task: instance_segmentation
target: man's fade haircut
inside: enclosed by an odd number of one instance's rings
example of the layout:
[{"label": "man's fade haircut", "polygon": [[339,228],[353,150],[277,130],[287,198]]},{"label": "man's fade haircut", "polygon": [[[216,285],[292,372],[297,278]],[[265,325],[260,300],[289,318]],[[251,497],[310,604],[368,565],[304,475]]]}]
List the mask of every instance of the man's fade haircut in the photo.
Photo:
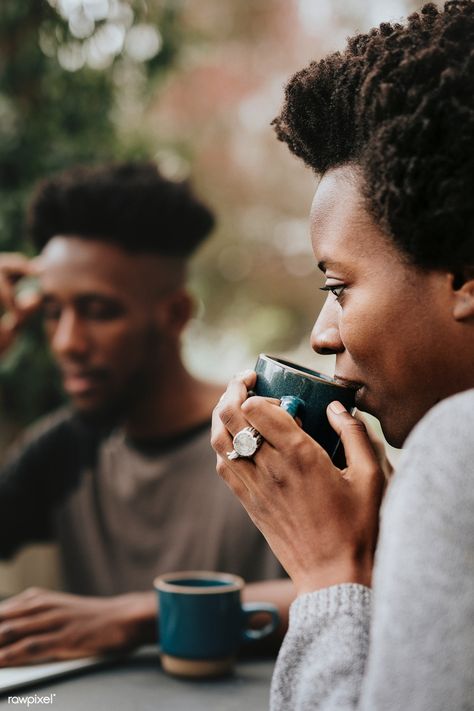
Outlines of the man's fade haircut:
[{"label": "man's fade haircut", "polygon": [[407,23],[384,23],[367,33],[349,38],[346,49],[315,62],[293,76],[287,85],[283,109],[273,123],[279,139],[287,143],[291,151],[321,176],[331,168],[354,163],[362,174],[366,204],[374,219],[413,263],[421,267],[455,270],[474,265],[474,1],[455,0],[445,3],[443,11],[431,3],[408,17]]},{"label": "man's fade haircut", "polygon": [[29,232],[36,249],[41,250],[53,236],[73,236],[108,241],[131,253],[149,252],[159,256],[183,259],[188,258],[214,227],[214,217],[208,208],[194,196],[188,182],[173,182],[163,177],[153,162],[129,162],[90,167],[75,167],[43,181],[39,184],[30,206],[28,217]]}]

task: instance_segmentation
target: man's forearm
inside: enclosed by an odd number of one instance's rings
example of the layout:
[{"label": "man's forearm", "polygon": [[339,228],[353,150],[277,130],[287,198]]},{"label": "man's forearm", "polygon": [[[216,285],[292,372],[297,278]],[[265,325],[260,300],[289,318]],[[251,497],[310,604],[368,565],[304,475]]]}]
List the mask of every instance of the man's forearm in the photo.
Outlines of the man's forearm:
[{"label": "man's forearm", "polygon": [[[242,651],[252,654],[264,654],[275,653],[279,648],[288,628],[289,608],[292,602],[295,598],[295,590],[292,581],[288,579],[276,579],[247,584],[244,588],[242,596],[243,603],[258,602],[268,602],[273,604],[277,607],[280,618],[280,623],[277,629],[273,634],[259,642],[253,644]],[[263,613],[260,615],[255,615],[253,622],[256,628],[263,627],[268,621],[268,615]]]},{"label": "man's forearm", "polygon": [[282,637],[288,628],[289,608],[296,595],[292,581],[288,579],[275,579],[247,584],[244,588],[242,596],[243,602],[269,602],[274,604],[278,609],[280,617],[280,629]]},{"label": "man's forearm", "polygon": [[156,642],[157,638],[157,605],[156,594],[153,590],[149,592],[142,592],[130,593],[119,596],[124,605],[124,612],[131,624],[136,630],[137,640],[137,644],[144,644]]},{"label": "man's forearm", "polygon": [[[278,630],[278,636],[281,640],[285,633],[288,626],[288,615],[289,607],[295,596],[293,584],[289,579],[278,579],[254,583],[250,583],[245,586],[242,595],[243,602],[269,602],[274,604],[278,609],[280,617],[280,624]],[[135,625],[142,643],[154,642],[157,638],[157,602],[155,592],[130,593],[120,596],[130,622]],[[267,623],[266,615],[262,615],[262,625]],[[258,617],[255,623],[258,624]]]}]

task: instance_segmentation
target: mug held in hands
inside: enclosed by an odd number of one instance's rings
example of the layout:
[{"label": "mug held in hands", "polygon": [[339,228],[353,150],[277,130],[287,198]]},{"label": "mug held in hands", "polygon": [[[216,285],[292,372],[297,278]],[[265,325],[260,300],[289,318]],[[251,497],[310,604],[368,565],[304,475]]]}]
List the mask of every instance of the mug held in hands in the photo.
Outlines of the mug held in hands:
[{"label": "mug held in hands", "polygon": [[[224,675],[231,671],[239,648],[244,643],[261,639],[271,634],[278,627],[279,617],[277,608],[268,602],[241,604],[241,592],[245,580],[232,574],[202,571],[187,571],[162,575],[155,579],[154,586],[158,596],[159,614],[158,628],[163,669],[173,675],[187,677],[207,677]],[[257,613],[267,613],[271,618],[263,629],[250,629],[248,620]]]},{"label": "mug held in hands", "polygon": [[339,437],[329,424],[326,413],[327,406],[334,400],[340,401],[350,413],[355,408],[355,389],[342,385],[330,377],[307,368],[287,361],[260,354],[255,367],[257,378],[253,393],[259,396],[277,398],[281,400],[287,396],[293,396],[303,401],[296,414],[301,419],[303,430],[322,446],[333,459],[339,443]]}]

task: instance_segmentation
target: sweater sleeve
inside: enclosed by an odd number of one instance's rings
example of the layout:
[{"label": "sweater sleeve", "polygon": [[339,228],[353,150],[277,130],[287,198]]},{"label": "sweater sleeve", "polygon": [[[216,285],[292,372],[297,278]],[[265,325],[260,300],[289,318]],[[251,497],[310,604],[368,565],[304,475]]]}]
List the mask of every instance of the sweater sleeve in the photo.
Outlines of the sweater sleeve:
[{"label": "sweater sleeve", "polygon": [[410,436],[383,506],[372,593],[362,586],[342,585],[301,596],[292,605],[289,630],[277,662],[272,687],[272,711],[347,711],[352,708],[361,711],[437,711],[474,709],[474,481],[474,390],[443,401],[430,412]]},{"label": "sweater sleeve", "polygon": [[347,584],[332,587],[298,597],[291,606],[289,628],[278,657],[271,688],[271,711],[300,711],[321,708],[341,711],[356,708],[369,644],[369,634],[371,599],[371,591],[364,586]]}]

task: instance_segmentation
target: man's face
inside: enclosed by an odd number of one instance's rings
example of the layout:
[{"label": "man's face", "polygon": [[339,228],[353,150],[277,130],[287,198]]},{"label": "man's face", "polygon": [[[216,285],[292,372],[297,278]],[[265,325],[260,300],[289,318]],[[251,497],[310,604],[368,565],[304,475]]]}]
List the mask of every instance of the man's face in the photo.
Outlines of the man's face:
[{"label": "man's face", "polygon": [[64,388],[78,410],[87,413],[97,413],[121,410],[143,393],[150,374],[156,367],[161,341],[169,336],[158,326],[159,291],[165,291],[166,278],[162,260],[151,255],[131,255],[114,245],[103,241],[59,236],[49,241],[41,256],[41,280],[45,326],[51,349],[62,374]]},{"label": "man's face", "polygon": [[359,408],[376,416],[380,421],[387,440],[395,446],[400,446],[418,420],[439,400],[452,394],[454,376],[449,367],[449,354],[453,348],[456,325],[451,310],[451,281],[448,273],[422,270],[408,264],[401,253],[375,224],[364,207],[356,176],[351,174],[347,166],[330,171],[321,181],[314,197],[311,214],[311,231],[314,254],[326,277],[326,286],[334,287],[335,293],[329,292],[324,306],[315,324],[311,339],[312,348],[320,353],[336,353],[336,376],[359,386],[356,401]]}]

